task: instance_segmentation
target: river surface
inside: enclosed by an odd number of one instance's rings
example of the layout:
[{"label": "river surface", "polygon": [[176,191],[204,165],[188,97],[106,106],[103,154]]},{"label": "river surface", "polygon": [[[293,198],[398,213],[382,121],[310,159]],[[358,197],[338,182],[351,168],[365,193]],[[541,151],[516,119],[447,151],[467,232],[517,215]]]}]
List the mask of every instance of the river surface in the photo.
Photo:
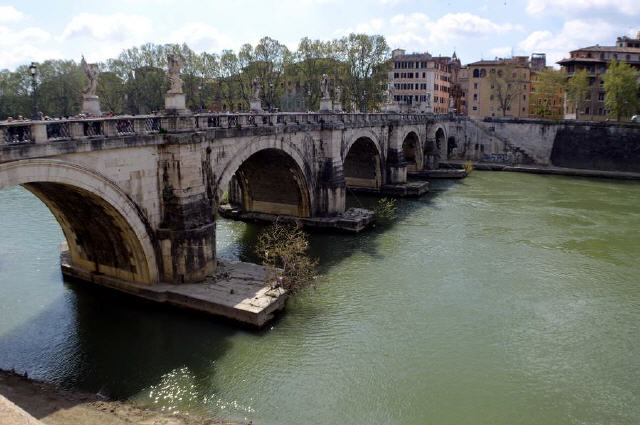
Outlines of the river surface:
[{"label": "river surface", "polygon": [[[476,172],[462,182],[434,184],[434,191],[420,200],[401,200],[395,225],[358,235],[312,234],[312,254],[321,260],[319,286],[290,300],[285,313],[265,331],[248,331],[212,318],[154,305],[104,290],[63,282],[59,269],[58,246],[64,237],[53,217],[35,197],[19,187],[0,192],[0,366],[62,385],[156,405],[166,410],[195,411],[267,425],[310,424],[640,424],[640,184],[633,183],[507,173]],[[257,227],[223,220],[218,223],[218,252],[221,257],[250,260]],[[351,199],[353,205],[369,205],[372,199]]]}]

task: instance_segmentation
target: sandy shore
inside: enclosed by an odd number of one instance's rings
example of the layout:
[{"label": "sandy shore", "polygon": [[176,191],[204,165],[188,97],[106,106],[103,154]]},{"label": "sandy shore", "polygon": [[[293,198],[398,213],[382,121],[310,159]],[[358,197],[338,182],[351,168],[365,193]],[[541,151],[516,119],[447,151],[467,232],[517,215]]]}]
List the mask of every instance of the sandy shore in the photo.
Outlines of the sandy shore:
[{"label": "sandy shore", "polygon": [[49,425],[129,425],[133,424],[156,425],[240,425],[236,423],[183,414],[179,415],[167,414],[137,406],[133,403],[104,400],[93,394],[65,391],[60,389],[53,385],[28,379],[14,373],[0,370],[0,394],[43,423]]}]

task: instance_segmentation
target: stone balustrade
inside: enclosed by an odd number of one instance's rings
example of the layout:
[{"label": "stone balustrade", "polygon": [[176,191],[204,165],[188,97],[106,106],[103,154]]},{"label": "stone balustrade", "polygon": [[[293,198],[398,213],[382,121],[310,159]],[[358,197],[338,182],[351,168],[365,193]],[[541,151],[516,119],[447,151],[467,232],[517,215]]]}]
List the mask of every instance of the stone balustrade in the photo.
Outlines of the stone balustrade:
[{"label": "stone balustrade", "polygon": [[258,127],[291,126],[316,126],[320,125],[354,127],[377,125],[384,125],[394,121],[404,124],[425,124],[433,121],[434,116],[430,114],[364,113],[266,113],[259,114],[243,113],[236,114],[216,113],[202,113],[185,115],[148,115],[105,117],[75,118],[40,121],[24,121],[0,122],[0,145],[35,144],[99,137],[106,138],[153,134],[214,129],[246,129]]}]

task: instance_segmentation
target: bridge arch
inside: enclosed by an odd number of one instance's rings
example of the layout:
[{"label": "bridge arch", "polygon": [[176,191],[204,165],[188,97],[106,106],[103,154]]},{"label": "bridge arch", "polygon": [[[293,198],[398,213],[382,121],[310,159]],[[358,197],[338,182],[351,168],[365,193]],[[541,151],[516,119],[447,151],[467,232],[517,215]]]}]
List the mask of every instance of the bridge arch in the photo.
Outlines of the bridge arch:
[{"label": "bridge arch", "polygon": [[381,187],[383,183],[383,158],[381,149],[374,135],[368,131],[364,133],[359,133],[358,137],[354,137],[345,148],[343,152],[343,171],[347,187],[377,189]]},{"label": "bridge arch", "polygon": [[407,171],[415,171],[422,170],[423,166],[423,151],[418,134],[414,131],[410,131],[405,136],[402,143],[402,149],[404,158],[407,163]]},{"label": "bridge arch", "polygon": [[153,284],[159,281],[159,272],[153,242],[144,217],[132,200],[107,178],[76,164],[64,161],[45,159],[29,159],[0,164],[0,189],[21,185],[31,192],[47,206],[61,226],[69,248],[70,261],[73,268],[86,275],[97,274],[130,282]]},{"label": "bridge arch", "polygon": [[245,212],[253,212],[300,217],[311,217],[314,211],[315,202],[313,182],[310,167],[296,148],[287,142],[283,141],[273,143],[268,140],[259,140],[252,143],[246,148],[234,155],[232,161],[226,165],[217,180],[217,189],[218,199],[221,199],[223,192],[229,190],[230,200],[240,204]]}]

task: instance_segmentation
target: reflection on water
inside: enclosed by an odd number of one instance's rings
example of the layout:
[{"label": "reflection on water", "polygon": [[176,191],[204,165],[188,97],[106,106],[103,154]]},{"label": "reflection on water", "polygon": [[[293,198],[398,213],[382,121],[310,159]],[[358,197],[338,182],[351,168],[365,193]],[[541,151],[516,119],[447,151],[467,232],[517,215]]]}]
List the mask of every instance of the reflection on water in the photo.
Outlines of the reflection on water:
[{"label": "reflection on water", "polygon": [[[432,194],[418,200],[400,200],[398,221],[391,227],[357,235],[312,233],[311,252],[321,261],[321,286],[290,301],[286,313],[269,328],[256,333],[208,317],[165,308],[100,289],[61,282],[56,249],[63,236],[53,218],[33,196],[19,188],[0,193],[0,365],[67,386],[133,399],[171,411],[197,411],[264,424],[334,423],[543,424],[628,424],[640,422],[640,245],[640,184],[518,174],[477,172],[463,182],[436,183]],[[218,226],[218,252],[221,257],[251,260],[259,227],[222,220]],[[371,206],[375,198],[351,197],[350,206]]]}]

